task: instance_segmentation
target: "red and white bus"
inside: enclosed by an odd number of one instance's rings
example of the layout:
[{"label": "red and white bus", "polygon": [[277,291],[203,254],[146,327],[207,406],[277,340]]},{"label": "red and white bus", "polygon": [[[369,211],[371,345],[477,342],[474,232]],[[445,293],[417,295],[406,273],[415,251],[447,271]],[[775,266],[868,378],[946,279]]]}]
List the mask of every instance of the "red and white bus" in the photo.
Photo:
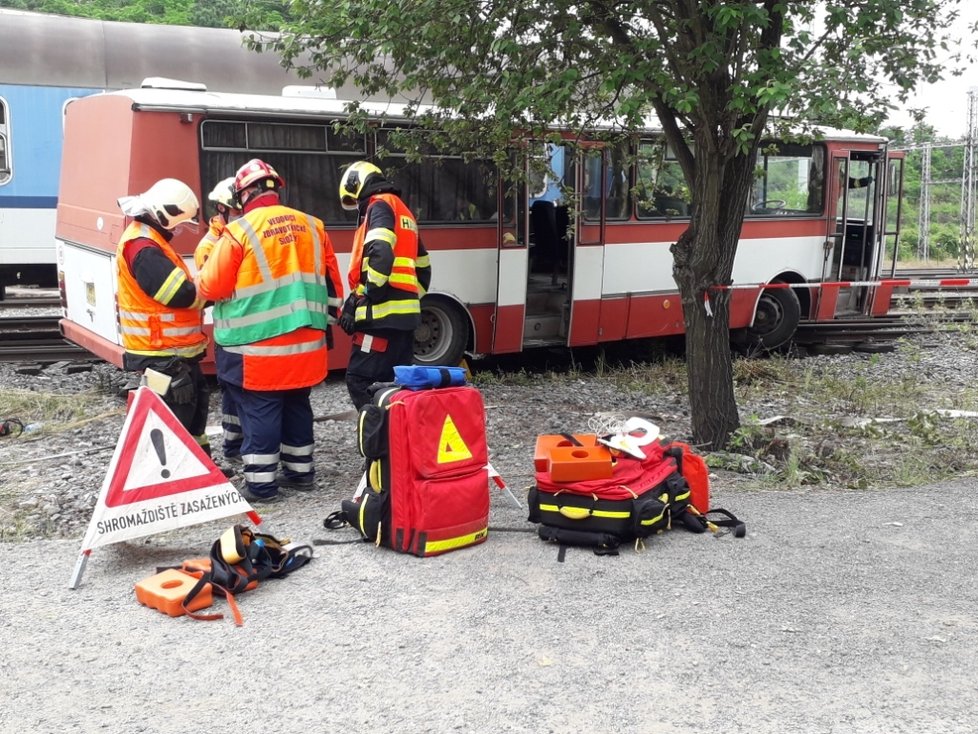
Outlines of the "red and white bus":
[{"label": "red and white bus", "polygon": [[[514,187],[500,181],[493,166],[438,149],[415,163],[395,146],[397,127],[410,124],[393,104],[368,107],[378,118],[368,134],[339,134],[333,123],[344,118],[345,102],[312,96],[267,96],[213,93],[197,89],[140,88],[86,97],[68,105],[57,220],[57,258],[64,310],[64,336],[110,362],[121,365],[114,257],[126,221],[115,203],[119,196],[143,191],[162,176],[184,179],[201,197],[249,158],[262,157],[287,179],[284,202],[324,219],[344,273],[348,264],[355,222],[338,204],[338,182],[345,166],[362,158],[377,160],[418,218],[433,270],[432,286],[423,303],[423,322],[416,333],[416,358],[423,364],[454,364],[465,354],[503,354],[543,345],[583,346],[628,339],[682,334],[685,324],[674,278],[670,248],[687,225],[690,204],[679,170],[658,130],[650,129],[621,144],[531,145],[526,149],[549,156],[551,175]],[[892,288],[878,281],[886,252],[894,250],[902,174],[902,158],[881,137],[831,132],[811,144],[768,144],[758,156],[756,177],[734,267],[730,328],[743,341],[773,348],[789,341],[801,321],[884,315]],[[199,230],[178,233],[174,246],[188,261],[207,224],[204,215]],[[342,368],[347,358],[343,334],[330,364]]]}]

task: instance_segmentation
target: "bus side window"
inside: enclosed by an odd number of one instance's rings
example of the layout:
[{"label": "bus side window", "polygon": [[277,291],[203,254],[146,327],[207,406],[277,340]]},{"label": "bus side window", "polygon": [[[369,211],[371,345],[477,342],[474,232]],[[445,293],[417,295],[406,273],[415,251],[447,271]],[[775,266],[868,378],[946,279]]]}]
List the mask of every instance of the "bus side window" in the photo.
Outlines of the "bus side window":
[{"label": "bus side window", "polygon": [[636,196],[637,214],[640,219],[655,218],[684,218],[690,216],[690,205],[688,192],[680,165],[663,142],[644,141],[640,143],[637,169]]},{"label": "bus side window", "polygon": [[758,154],[754,181],[749,199],[747,216],[788,216],[806,214],[820,214],[824,208],[825,160],[824,147],[819,145],[780,144],[763,148]]},{"label": "bus side window", "polygon": [[10,161],[8,139],[9,141],[7,104],[5,100],[0,97],[0,185],[7,183],[11,177],[11,165]]}]

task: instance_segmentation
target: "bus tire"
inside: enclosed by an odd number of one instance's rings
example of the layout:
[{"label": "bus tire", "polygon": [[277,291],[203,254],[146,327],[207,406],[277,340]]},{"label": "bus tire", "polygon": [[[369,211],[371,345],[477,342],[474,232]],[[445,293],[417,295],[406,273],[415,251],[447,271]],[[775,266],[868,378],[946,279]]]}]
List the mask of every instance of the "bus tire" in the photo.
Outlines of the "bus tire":
[{"label": "bus tire", "polygon": [[[753,324],[746,329],[746,339],[751,346],[765,350],[774,350],[788,343],[796,332],[801,316],[801,306],[797,295],[792,288],[765,289],[759,299]],[[771,281],[778,284],[784,281]]]},{"label": "bus tire", "polygon": [[461,362],[469,339],[468,321],[460,306],[449,299],[426,296],[421,301],[421,323],[415,331],[414,346],[414,364],[431,366],[435,365],[456,366]]}]

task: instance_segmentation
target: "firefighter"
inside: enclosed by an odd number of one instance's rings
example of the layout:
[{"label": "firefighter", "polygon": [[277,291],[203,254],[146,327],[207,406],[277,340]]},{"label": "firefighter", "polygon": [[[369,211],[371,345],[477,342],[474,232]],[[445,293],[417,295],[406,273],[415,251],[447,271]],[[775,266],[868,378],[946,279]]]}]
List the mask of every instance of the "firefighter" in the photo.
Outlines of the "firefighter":
[{"label": "firefighter", "polygon": [[313,416],[309,398],[311,387],[326,378],[330,323],[335,322],[342,300],[342,281],[330,239],[319,219],[281,204],[279,192],[286,183],[270,164],[255,158],[238,169],[232,188],[243,214],[228,225],[197,277],[200,296],[214,302],[215,353],[219,380],[231,394],[238,411],[243,436],[241,448],[245,484],[240,493],[251,502],[273,502],[281,499],[280,487],[308,491],[315,488]]},{"label": "firefighter", "polygon": [[170,244],[175,232],[184,224],[196,225],[199,206],[195,193],[182,181],[166,178],[156,182],[145,193],[119,198],[118,204],[123,213],[133,219],[123,233],[117,248],[118,307],[125,369],[141,372],[149,368],[169,376],[169,385],[163,399],[181,423],[209,455],[210,448],[206,433],[209,395],[199,364],[205,353],[208,341],[202,330],[203,299],[199,298],[189,270]]},{"label": "firefighter", "polygon": [[[237,206],[234,194],[234,177],[232,176],[218,182],[207,197],[214,205],[216,213],[209,221],[209,230],[200,241],[194,253],[194,258],[197,271],[201,270],[216,243],[222,235],[227,224],[240,216],[242,212]],[[225,459],[235,464],[241,464],[241,448],[242,436],[239,418],[229,390],[222,385],[221,396],[221,413],[223,453]]]},{"label": "firefighter", "polygon": [[430,284],[431,272],[428,255],[419,237],[416,219],[401,198],[399,190],[385,178],[380,168],[367,161],[359,161],[348,168],[342,176],[339,189],[340,202],[344,209],[358,212],[358,227],[355,234],[348,278],[350,290],[340,318],[340,327],[354,339],[346,374],[346,382],[351,399],[358,410],[371,399],[367,388],[373,383],[393,380],[395,365],[410,365],[413,361],[413,334],[420,321],[420,301]]}]

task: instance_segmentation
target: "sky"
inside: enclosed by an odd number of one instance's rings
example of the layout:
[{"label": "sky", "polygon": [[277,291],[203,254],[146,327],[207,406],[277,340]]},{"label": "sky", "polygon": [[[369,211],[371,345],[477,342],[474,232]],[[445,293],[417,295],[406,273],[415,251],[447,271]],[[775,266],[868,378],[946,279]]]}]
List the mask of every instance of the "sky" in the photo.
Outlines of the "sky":
[{"label": "sky", "polygon": [[[967,131],[968,91],[973,88],[978,95],[978,60],[960,76],[955,77],[948,74],[944,80],[938,83],[919,86],[911,106],[916,107],[926,107],[928,111],[924,120],[934,127],[939,135],[952,139],[965,138]],[[978,56],[973,44],[978,39],[968,30],[968,26],[978,20],[978,0],[964,0],[960,6],[961,16],[951,28],[953,36],[962,40],[964,51],[970,51],[973,56]],[[897,113],[891,116],[889,122],[904,127],[909,127],[914,123],[909,115]]]}]

